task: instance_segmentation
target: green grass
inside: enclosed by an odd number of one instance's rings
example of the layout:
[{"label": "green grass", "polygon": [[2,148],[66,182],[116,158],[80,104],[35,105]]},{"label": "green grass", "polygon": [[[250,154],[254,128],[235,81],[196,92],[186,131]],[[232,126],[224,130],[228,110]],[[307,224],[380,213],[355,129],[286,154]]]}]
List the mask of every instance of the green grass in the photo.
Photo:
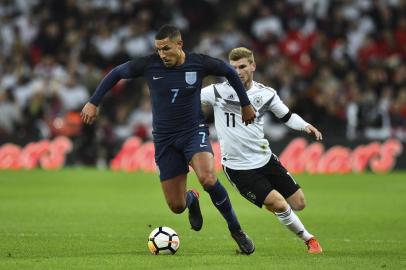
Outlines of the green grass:
[{"label": "green grass", "polygon": [[[295,177],[301,184],[307,197],[307,208],[299,214],[307,229],[318,237],[325,251],[322,255],[308,255],[302,242],[282,226],[271,214],[248,203],[232,188],[220,173],[222,181],[228,189],[235,209],[244,228],[256,243],[256,252],[250,256],[236,255],[236,246],[227,232],[225,223],[200,187],[194,175],[190,174],[189,185],[196,187],[201,191],[201,203],[204,220],[204,226],[201,232],[190,231],[186,213],[179,215],[172,214],[166,205],[157,176],[152,174],[134,173],[122,173],[85,169],[66,169],[61,171],[47,172],[41,170],[29,171],[0,171],[0,269],[200,269],[406,269],[406,174],[401,172],[383,175],[368,174],[324,176],[299,175]],[[149,253],[146,239],[151,230],[160,225],[170,226],[178,232],[181,242],[179,252],[173,256],[154,256]]]}]

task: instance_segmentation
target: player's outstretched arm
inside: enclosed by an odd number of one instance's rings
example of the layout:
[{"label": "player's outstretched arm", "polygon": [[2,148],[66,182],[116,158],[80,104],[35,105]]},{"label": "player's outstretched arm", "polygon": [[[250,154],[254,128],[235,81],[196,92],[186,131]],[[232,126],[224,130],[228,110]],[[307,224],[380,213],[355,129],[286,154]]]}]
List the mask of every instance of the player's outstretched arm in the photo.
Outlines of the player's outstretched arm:
[{"label": "player's outstretched arm", "polygon": [[107,92],[123,77],[122,74],[123,68],[124,70],[127,64],[122,65],[115,68],[105,76],[101,82],[96,89],[89,102],[86,103],[82,110],[81,115],[82,121],[86,124],[91,124],[95,121],[97,114],[97,108],[102,99]]},{"label": "player's outstretched arm", "polygon": [[300,116],[295,113],[291,113],[290,110],[285,116],[280,119],[284,120],[286,125],[291,128],[295,130],[299,130],[307,132],[308,134],[312,134],[315,136],[316,140],[322,140],[322,135],[320,131],[312,125],[303,120]]},{"label": "player's outstretched arm", "polygon": [[322,138],[322,134],[317,128],[316,129],[313,125],[309,124],[305,127],[305,131],[309,134],[313,134],[315,136],[316,140],[320,140],[321,142]]},{"label": "player's outstretched arm", "polygon": [[94,104],[94,105],[98,106],[106,93],[120,80],[123,79],[131,78],[131,66],[133,61],[130,61],[118,66],[113,69],[103,78],[101,82],[97,87],[94,93],[90,98],[90,103]]},{"label": "player's outstretched arm", "polygon": [[274,113],[279,119],[285,123],[285,125],[292,129],[300,131],[304,131],[315,136],[316,140],[322,140],[322,135],[320,131],[312,125],[308,123],[304,120],[297,114],[290,111],[288,107],[284,104],[276,93],[270,106],[270,111]]},{"label": "player's outstretched arm", "polygon": [[95,105],[89,102],[87,102],[83,108],[81,112],[81,116],[82,120],[85,124],[93,124],[97,116],[98,112],[98,107]]},{"label": "player's outstretched arm", "polygon": [[95,120],[97,116],[98,112],[98,106],[106,93],[121,79],[127,79],[134,78],[141,75],[146,61],[144,56],[144,58],[139,58],[125,63],[116,67],[107,74],[103,79],[96,89],[94,93],[91,97],[89,102],[87,102],[82,110],[81,115],[82,121],[87,124],[92,124]]}]

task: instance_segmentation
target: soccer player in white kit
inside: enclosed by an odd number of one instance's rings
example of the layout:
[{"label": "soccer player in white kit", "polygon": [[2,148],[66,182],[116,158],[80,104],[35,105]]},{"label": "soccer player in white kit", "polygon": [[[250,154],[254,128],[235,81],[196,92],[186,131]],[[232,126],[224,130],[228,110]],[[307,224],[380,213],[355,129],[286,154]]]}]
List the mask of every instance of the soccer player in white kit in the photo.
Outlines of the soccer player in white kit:
[{"label": "soccer player in white kit", "polygon": [[275,90],[253,80],[253,76],[256,66],[252,51],[246,48],[240,47],[232,50],[229,54],[230,64],[235,68],[247,91],[248,96],[257,113],[257,117],[254,123],[246,126],[241,120],[240,104],[234,90],[228,82],[209,85],[201,90],[201,101],[203,105],[209,105],[213,107],[215,120],[215,125],[221,149],[223,170],[230,181],[243,197],[259,207],[265,206],[268,210],[275,214],[279,221],[304,241],[309,253],[321,253],[322,249],[316,238],[308,232],[299,218],[292,210],[301,211],[305,206],[304,194],[301,188],[272,152],[263,131],[264,122],[263,117],[266,111],[271,111],[289,127],[293,129],[306,132],[315,136],[316,140],[322,140],[322,134],[313,126],[302,119],[299,115],[290,112],[289,108],[282,102]]}]

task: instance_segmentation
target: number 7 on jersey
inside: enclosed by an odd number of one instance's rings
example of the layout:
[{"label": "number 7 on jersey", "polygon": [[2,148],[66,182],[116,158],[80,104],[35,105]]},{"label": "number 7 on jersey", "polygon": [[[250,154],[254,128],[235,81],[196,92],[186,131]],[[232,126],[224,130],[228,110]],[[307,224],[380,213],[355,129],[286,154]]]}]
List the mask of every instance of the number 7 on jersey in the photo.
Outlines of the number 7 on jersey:
[{"label": "number 7 on jersey", "polygon": [[172,99],[171,103],[174,103],[179,91],[179,89],[172,89],[170,90],[174,93]]}]

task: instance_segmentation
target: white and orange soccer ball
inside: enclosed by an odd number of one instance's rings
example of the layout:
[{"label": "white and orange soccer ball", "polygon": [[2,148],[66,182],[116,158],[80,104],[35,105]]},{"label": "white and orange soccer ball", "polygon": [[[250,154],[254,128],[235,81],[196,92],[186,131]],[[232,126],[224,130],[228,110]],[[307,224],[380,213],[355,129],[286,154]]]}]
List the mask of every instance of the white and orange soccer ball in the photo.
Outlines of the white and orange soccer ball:
[{"label": "white and orange soccer ball", "polygon": [[151,252],[156,255],[171,255],[175,254],[179,247],[180,242],[179,238],[177,234],[174,230],[169,227],[162,226],[164,227],[159,227],[154,229],[150,234],[148,238],[148,247]]}]

